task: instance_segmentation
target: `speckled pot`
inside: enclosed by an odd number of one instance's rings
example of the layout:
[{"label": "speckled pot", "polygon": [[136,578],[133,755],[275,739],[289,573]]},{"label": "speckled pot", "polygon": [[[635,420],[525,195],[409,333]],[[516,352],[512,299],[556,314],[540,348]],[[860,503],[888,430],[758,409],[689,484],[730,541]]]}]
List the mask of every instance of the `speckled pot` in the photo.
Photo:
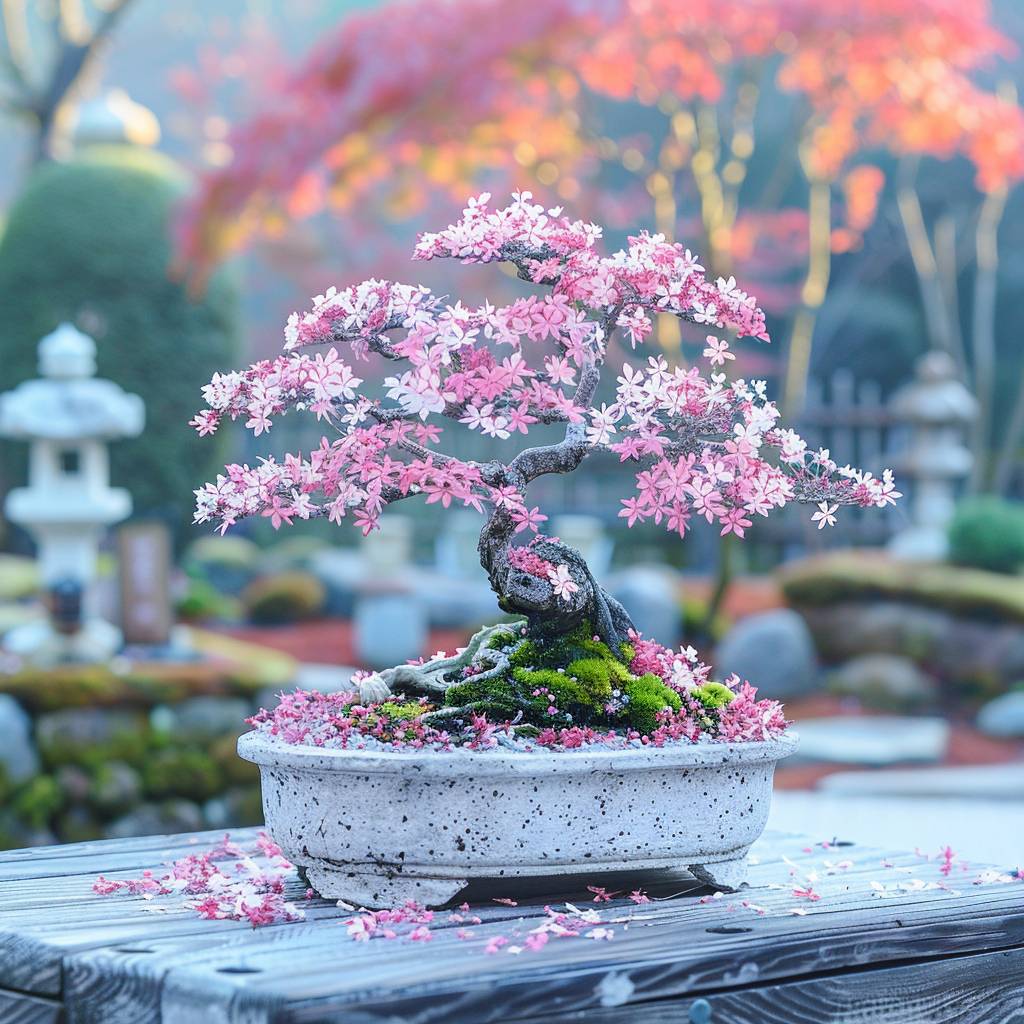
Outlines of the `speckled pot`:
[{"label": "speckled pot", "polygon": [[500,878],[687,867],[703,880],[723,890],[733,890],[745,881],[747,851],[766,825],[776,762],[796,749],[795,735],[760,743],[679,744],[665,747],[578,752],[457,751],[396,753],[314,748],[285,744],[251,731],[239,739],[238,754],[260,766],[265,819],[269,832],[291,860],[306,869],[310,884],[322,895],[370,908],[391,907],[411,898],[429,907],[445,904],[473,878]]}]

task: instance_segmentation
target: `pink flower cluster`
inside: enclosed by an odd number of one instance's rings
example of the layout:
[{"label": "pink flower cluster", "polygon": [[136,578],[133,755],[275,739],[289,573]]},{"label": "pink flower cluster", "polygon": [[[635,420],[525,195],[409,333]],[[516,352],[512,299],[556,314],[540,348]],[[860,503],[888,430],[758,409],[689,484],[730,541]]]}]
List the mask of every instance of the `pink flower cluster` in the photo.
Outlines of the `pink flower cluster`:
[{"label": "pink flower cluster", "polygon": [[100,875],[91,887],[97,895],[110,895],[121,892],[146,898],[178,894],[194,897],[185,904],[206,919],[249,921],[254,927],[300,920],[305,916],[285,895],[285,881],[292,876],[292,866],[282,855],[280,848],[262,832],[257,839],[255,849],[245,850],[234,844],[226,834],[220,844],[206,853],[189,855],[172,862],[167,873],[158,877],[148,869],[138,879],[112,880]]},{"label": "pink flower cluster", "polygon": [[[380,703],[361,703],[357,692],[323,693],[298,689],[280,694],[278,706],[271,710],[263,709],[246,721],[256,729],[289,744],[346,749],[359,749],[366,746],[367,739],[388,744],[397,749],[450,749],[458,738],[424,724],[416,717],[396,722],[379,712]],[[490,727],[483,721],[466,740],[479,740],[478,732],[487,733]],[[424,702],[423,711],[431,710]]]},{"label": "pink flower cluster", "polygon": [[757,689],[734,674],[722,682],[734,693],[733,700],[710,715],[701,703],[694,699],[693,691],[710,681],[710,665],[700,661],[692,646],[675,651],[632,632],[629,640],[636,653],[629,666],[633,674],[653,673],[679,693],[684,705],[679,711],[666,710],[659,714],[659,726],[648,740],[655,745],[683,739],[696,741],[703,735],[725,742],[749,742],[770,740],[781,736],[789,726],[780,703],[769,699],[756,699]]},{"label": "pink flower cluster", "polygon": [[[226,467],[226,473],[196,492],[196,521],[217,523],[222,531],[246,516],[267,516],[275,527],[322,514],[339,523],[349,515],[364,533],[373,530],[387,504],[419,494],[429,503],[507,510],[517,530],[537,530],[546,517],[529,507],[509,465],[463,461],[440,451],[441,427],[426,421],[436,415],[499,440],[527,434],[537,424],[563,423],[577,431],[583,455],[612,450],[623,460],[638,463],[637,494],[622,503],[627,524],[651,520],[682,536],[693,514],[741,536],[755,517],[795,499],[819,504],[818,523],[832,523],[838,505],[885,505],[899,496],[888,473],[881,480],[833,462],[827,451],[808,453],[800,437],[777,426],[778,410],[765,396],[765,385],[676,367],[655,356],[640,371],[624,365],[613,404],[593,405],[597,381],[611,335],[620,330],[634,347],[650,335],[654,315],[667,313],[714,330],[767,340],[763,313],[732,279],[711,283],[693,253],[659,235],[640,234],[610,257],[597,250],[603,230],[534,204],[524,191],[506,208],[491,210],[488,195],[470,200],[459,221],[440,232],[421,235],[414,258],[451,257],[467,263],[503,261],[516,265],[520,276],[547,290],[504,306],[449,304],[423,287],[373,280],[315,297],[310,312],[290,316],[285,331],[285,354],[236,373],[218,374],[204,390],[207,406],[192,421],[201,434],[213,433],[224,418],[240,419],[259,436],[290,408],[311,411],[337,432],[309,455]],[[359,391],[363,381],[338,352],[346,349],[356,361],[375,356],[394,368],[378,398]],[[726,340],[708,334],[704,353],[713,370],[732,357]],[[326,343],[329,350],[311,357],[297,350]]]}]

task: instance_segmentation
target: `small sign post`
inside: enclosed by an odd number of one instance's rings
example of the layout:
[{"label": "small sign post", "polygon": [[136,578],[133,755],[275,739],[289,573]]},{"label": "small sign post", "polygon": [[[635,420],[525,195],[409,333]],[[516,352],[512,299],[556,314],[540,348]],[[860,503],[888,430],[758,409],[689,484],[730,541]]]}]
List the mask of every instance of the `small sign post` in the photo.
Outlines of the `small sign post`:
[{"label": "small sign post", "polygon": [[159,522],[140,522],[123,525],[118,532],[121,622],[125,644],[165,645],[169,642],[173,619],[169,590],[170,564],[170,539],[168,529]]}]

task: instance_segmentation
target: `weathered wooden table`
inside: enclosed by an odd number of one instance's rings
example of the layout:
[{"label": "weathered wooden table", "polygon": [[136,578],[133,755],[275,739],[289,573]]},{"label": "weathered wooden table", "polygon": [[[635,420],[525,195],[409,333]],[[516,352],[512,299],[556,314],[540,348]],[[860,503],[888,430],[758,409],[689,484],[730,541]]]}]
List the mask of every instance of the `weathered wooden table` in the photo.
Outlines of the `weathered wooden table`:
[{"label": "weathered wooden table", "polygon": [[[809,838],[769,834],[756,846],[751,888],[717,898],[684,875],[646,882],[652,902],[638,906],[623,897],[594,905],[592,892],[523,898],[513,907],[478,895],[472,911],[483,919],[468,939],[443,911],[436,914],[430,942],[397,939],[355,942],[344,924],[353,914],[321,899],[303,900],[304,884],[296,877],[289,882],[307,920],[255,929],[239,922],[203,920],[185,906],[187,897],[95,896],[90,887],[98,874],[124,879],[214,845],[219,832],[92,843],[0,853],[0,1023],[163,1022],[170,1024],[294,1022],[505,1022],[630,1024],[1022,1024],[1024,1020],[1024,884],[1007,872],[998,881],[974,868],[912,854],[816,843]],[[599,914],[613,936],[554,938],[538,951],[516,945],[546,916],[545,905],[563,907],[566,900]],[[483,950],[499,934],[510,941],[491,955]],[[614,878],[586,880],[617,889]],[[238,831],[234,841],[252,841],[254,833]]]}]

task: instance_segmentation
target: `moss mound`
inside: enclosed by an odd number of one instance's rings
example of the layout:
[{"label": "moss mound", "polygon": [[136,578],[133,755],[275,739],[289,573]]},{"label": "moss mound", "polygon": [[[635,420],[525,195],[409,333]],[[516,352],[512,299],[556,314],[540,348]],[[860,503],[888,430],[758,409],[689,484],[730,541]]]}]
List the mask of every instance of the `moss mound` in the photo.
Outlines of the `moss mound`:
[{"label": "moss mound", "polygon": [[446,707],[469,707],[497,722],[521,717],[520,735],[540,727],[578,725],[611,724],[648,733],[657,727],[656,715],[665,708],[680,709],[680,696],[655,675],[634,676],[627,667],[635,652],[625,643],[617,654],[601,640],[595,639],[589,623],[556,640],[522,639],[510,631],[497,633],[489,640],[488,648],[508,653],[509,669],[498,677],[476,680],[471,677],[451,686],[444,697]]},{"label": "moss mound", "polygon": [[999,573],[935,563],[901,562],[880,554],[844,552],[805,560],[787,566],[780,574],[780,582],[785,597],[791,605],[813,607],[843,602],[885,599],[906,601],[928,607],[941,609],[966,617],[1024,623],[1024,580]]}]

